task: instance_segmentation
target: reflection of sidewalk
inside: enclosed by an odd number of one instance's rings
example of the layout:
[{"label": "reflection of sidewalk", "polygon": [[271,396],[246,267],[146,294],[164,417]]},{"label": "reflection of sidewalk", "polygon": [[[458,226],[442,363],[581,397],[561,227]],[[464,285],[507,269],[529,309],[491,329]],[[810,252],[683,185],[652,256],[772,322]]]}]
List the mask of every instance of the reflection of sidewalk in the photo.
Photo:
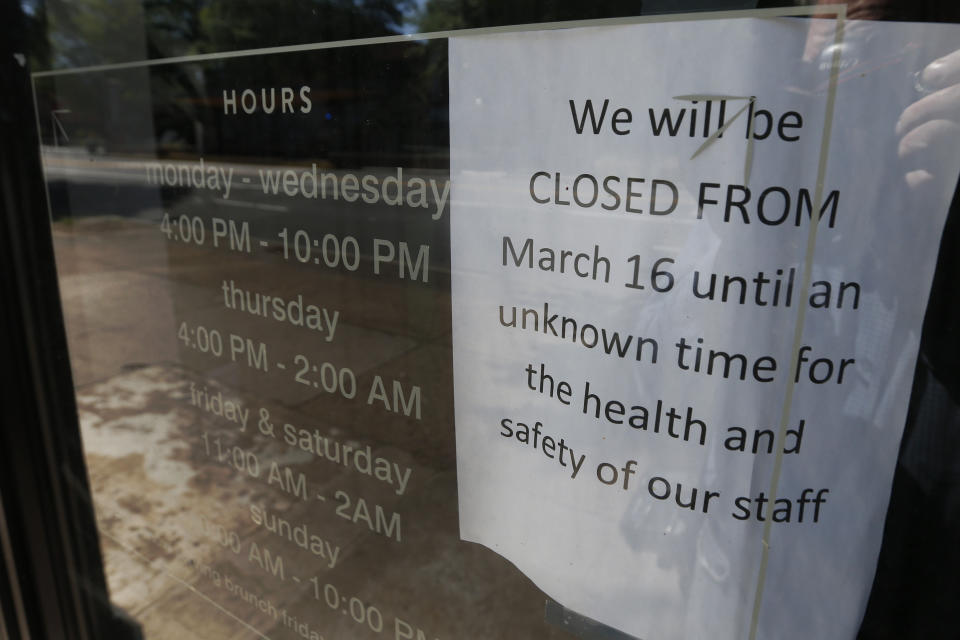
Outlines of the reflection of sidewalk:
[{"label": "reflection of sidewalk", "polygon": [[[260,637],[247,622],[273,640],[301,637],[263,604],[296,616],[329,638],[365,637],[359,624],[315,598],[311,577],[379,609],[390,637],[395,617],[424,630],[429,638],[567,637],[543,622],[543,595],[495,553],[458,541],[449,328],[449,290],[411,283],[309,271],[284,264],[275,254],[234,255],[167,242],[154,224],[111,218],[89,218],[54,225],[57,259],[87,461],[113,599],[145,626],[146,638],[196,640]],[[296,354],[352,368],[360,390],[368,388],[375,375],[422,389],[422,420],[386,411],[381,404],[341,398],[296,382],[293,367],[265,372],[200,353],[177,338],[182,322],[267,343],[272,362],[293,364]],[[305,329],[224,308],[220,283],[231,278],[252,289],[319,300],[342,313],[335,341],[329,342]],[[296,425],[412,469],[404,495],[393,486],[256,431],[263,408],[273,423]],[[242,405],[249,413],[247,428],[191,405],[190,383]],[[281,536],[256,522],[252,505],[339,549],[336,564],[304,547],[298,533]],[[362,498],[376,525],[376,508],[401,515],[402,540],[372,531],[363,520],[344,518],[340,493],[349,497],[351,517]],[[273,464],[307,483],[308,502],[268,481]],[[285,576],[268,575],[250,557],[251,544],[283,559]],[[208,452],[216,445],[258,463],[257,477]],[[241,553],[220,545],[213,530],[235,533]]]}]

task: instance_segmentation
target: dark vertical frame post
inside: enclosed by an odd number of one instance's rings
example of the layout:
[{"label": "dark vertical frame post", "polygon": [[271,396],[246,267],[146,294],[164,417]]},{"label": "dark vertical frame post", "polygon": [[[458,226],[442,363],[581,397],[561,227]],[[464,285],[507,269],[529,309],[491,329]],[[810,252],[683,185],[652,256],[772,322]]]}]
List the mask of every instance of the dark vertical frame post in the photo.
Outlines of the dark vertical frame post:
[{"label": "dark vertical frame post", "polygon": [[26,17],[18,2],[2,3],[0,23],[0,301],[0,354],[4,373],[0,387],[0,507],[2,514],[0,537],[0,600],[6,629],[11,638],[86,640],[139,637],[137,632],[118,623],[109,602],[81,444],[40,157],[40,142],[36,128],[28,60],[31,45]]}]

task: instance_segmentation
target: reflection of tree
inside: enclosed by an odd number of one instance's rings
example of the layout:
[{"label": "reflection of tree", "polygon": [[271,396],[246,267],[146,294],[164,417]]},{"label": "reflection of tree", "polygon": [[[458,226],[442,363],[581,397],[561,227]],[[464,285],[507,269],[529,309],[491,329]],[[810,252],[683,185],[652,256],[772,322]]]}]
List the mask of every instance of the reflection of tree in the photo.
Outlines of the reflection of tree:
[{"label": "reflection of tree", "polygon": [[641,14],[641,2],[634,0],[594,0],[587,2],[580,0],[521,0],[510,2],[491,2],[487,0],[428,0],[413,18],[420,32],[429,32],[458,29],[572,20],[632,16]]},{"label": "reflection of tree", "polygon": [[55,68],[83,66],[131,60],[131,56],[143,55],[144,30],[143,25],[143,9],[139,3],[126,0],[84,0],[80,2],[71,2],[64,0],[51,0],[45,3],[49,45],[51,53],[50,64]]},{"label": "reflection of tree", "polygon": [[203,32],[203,37],[198,47],[198,51],[221,51],[291,44],[340,40],[398,34],[407,4],[406,0],[395,2],[388,0],[316,0],[305,2],[298,0],[274,0],[270,2],[259,0],[209,0],[200,12],[200,22]]},{"label": "reflection of tree", "polygon": [[47,62],[55,68],[95,65],[142,59],[145,53],[151,58],[179,56],[200,53],[389,35],[398,33],[405,14],[414,5],[412,0],[206,0],[85,0],[78,2],[63,0],[49,0],[45,3],[26,0],[33,8],[34,23],[46,27],[51,56]]},{"label": "reflection of tree", "polygon": [[30,70],[50,68],[50,49],[48,40],[46,36],[47,30],[46,4],[38,0],[21,0],[20,4],[23,11],[20,18],[24,27],[22,32],[16,35],[23,40],[17,50],[29,51]]},{"label": "reflection of tree", "polygon": [[39,46],[48,40],[50,55],[39,60],[56,68],[106,64],[148,58],[168,57],[203,53],[399,34],[405,20],[421,32],[501,25],[633,15],[640,13],[640,3],[632,0],[547,0],[504,2],[481,0],[374,0],[167,0],[47,0],[24,0],[32,25],[47,29],[47,38],[34,38]]}]

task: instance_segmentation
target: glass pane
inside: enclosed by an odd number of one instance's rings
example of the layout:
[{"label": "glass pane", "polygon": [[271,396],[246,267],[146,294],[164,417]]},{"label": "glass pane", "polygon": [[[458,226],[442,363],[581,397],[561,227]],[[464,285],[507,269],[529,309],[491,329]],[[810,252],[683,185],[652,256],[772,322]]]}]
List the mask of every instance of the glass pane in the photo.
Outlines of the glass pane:
[{"label": "glass pane", "polygon": [[[960,33],[947,15],[891,16],[868,6],[766,9],[735,3],[692,3],[680,10],[756,9],[752,12],[655,17],[668,7],[622,4],[491,7],[482,3],[106,3],[48,4],[49,52],[34,87],[80,421],[112,599],[142,625],[146,638],[685,638],[844,637],[945,628],[934,603],[900,616],[882,604],[910,582],[904,529],[916,494],[928,501],[941,555],[951,539],[953,353],[941,237],[952,243],[951,202],[958,175],[956,87]],[[941,586],[947,572],[929,557],[924,567]],[[876,22],[898,16],[928,19],[930,23]]]}]

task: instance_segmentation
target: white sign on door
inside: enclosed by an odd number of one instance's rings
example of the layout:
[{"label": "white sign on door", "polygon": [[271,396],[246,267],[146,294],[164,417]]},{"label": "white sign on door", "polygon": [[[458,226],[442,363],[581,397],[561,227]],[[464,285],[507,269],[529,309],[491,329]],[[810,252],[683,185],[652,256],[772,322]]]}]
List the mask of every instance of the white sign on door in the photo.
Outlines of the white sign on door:
[{"label": "white sign on door", "polygon": [[959,42],[955,26],[848,22],[840,46],[832,19],[728,19],[460,37],[450,39],[453,311],[456,419],[461,535],[506,556],[550,596],[571,609],[645,640],[676,638],[761,638],[853,638],[862,616],[875,568],[939,239],[960,164],[958,153],[936,158],[910,146],[910,105],[926,97],[912,75]]}]

